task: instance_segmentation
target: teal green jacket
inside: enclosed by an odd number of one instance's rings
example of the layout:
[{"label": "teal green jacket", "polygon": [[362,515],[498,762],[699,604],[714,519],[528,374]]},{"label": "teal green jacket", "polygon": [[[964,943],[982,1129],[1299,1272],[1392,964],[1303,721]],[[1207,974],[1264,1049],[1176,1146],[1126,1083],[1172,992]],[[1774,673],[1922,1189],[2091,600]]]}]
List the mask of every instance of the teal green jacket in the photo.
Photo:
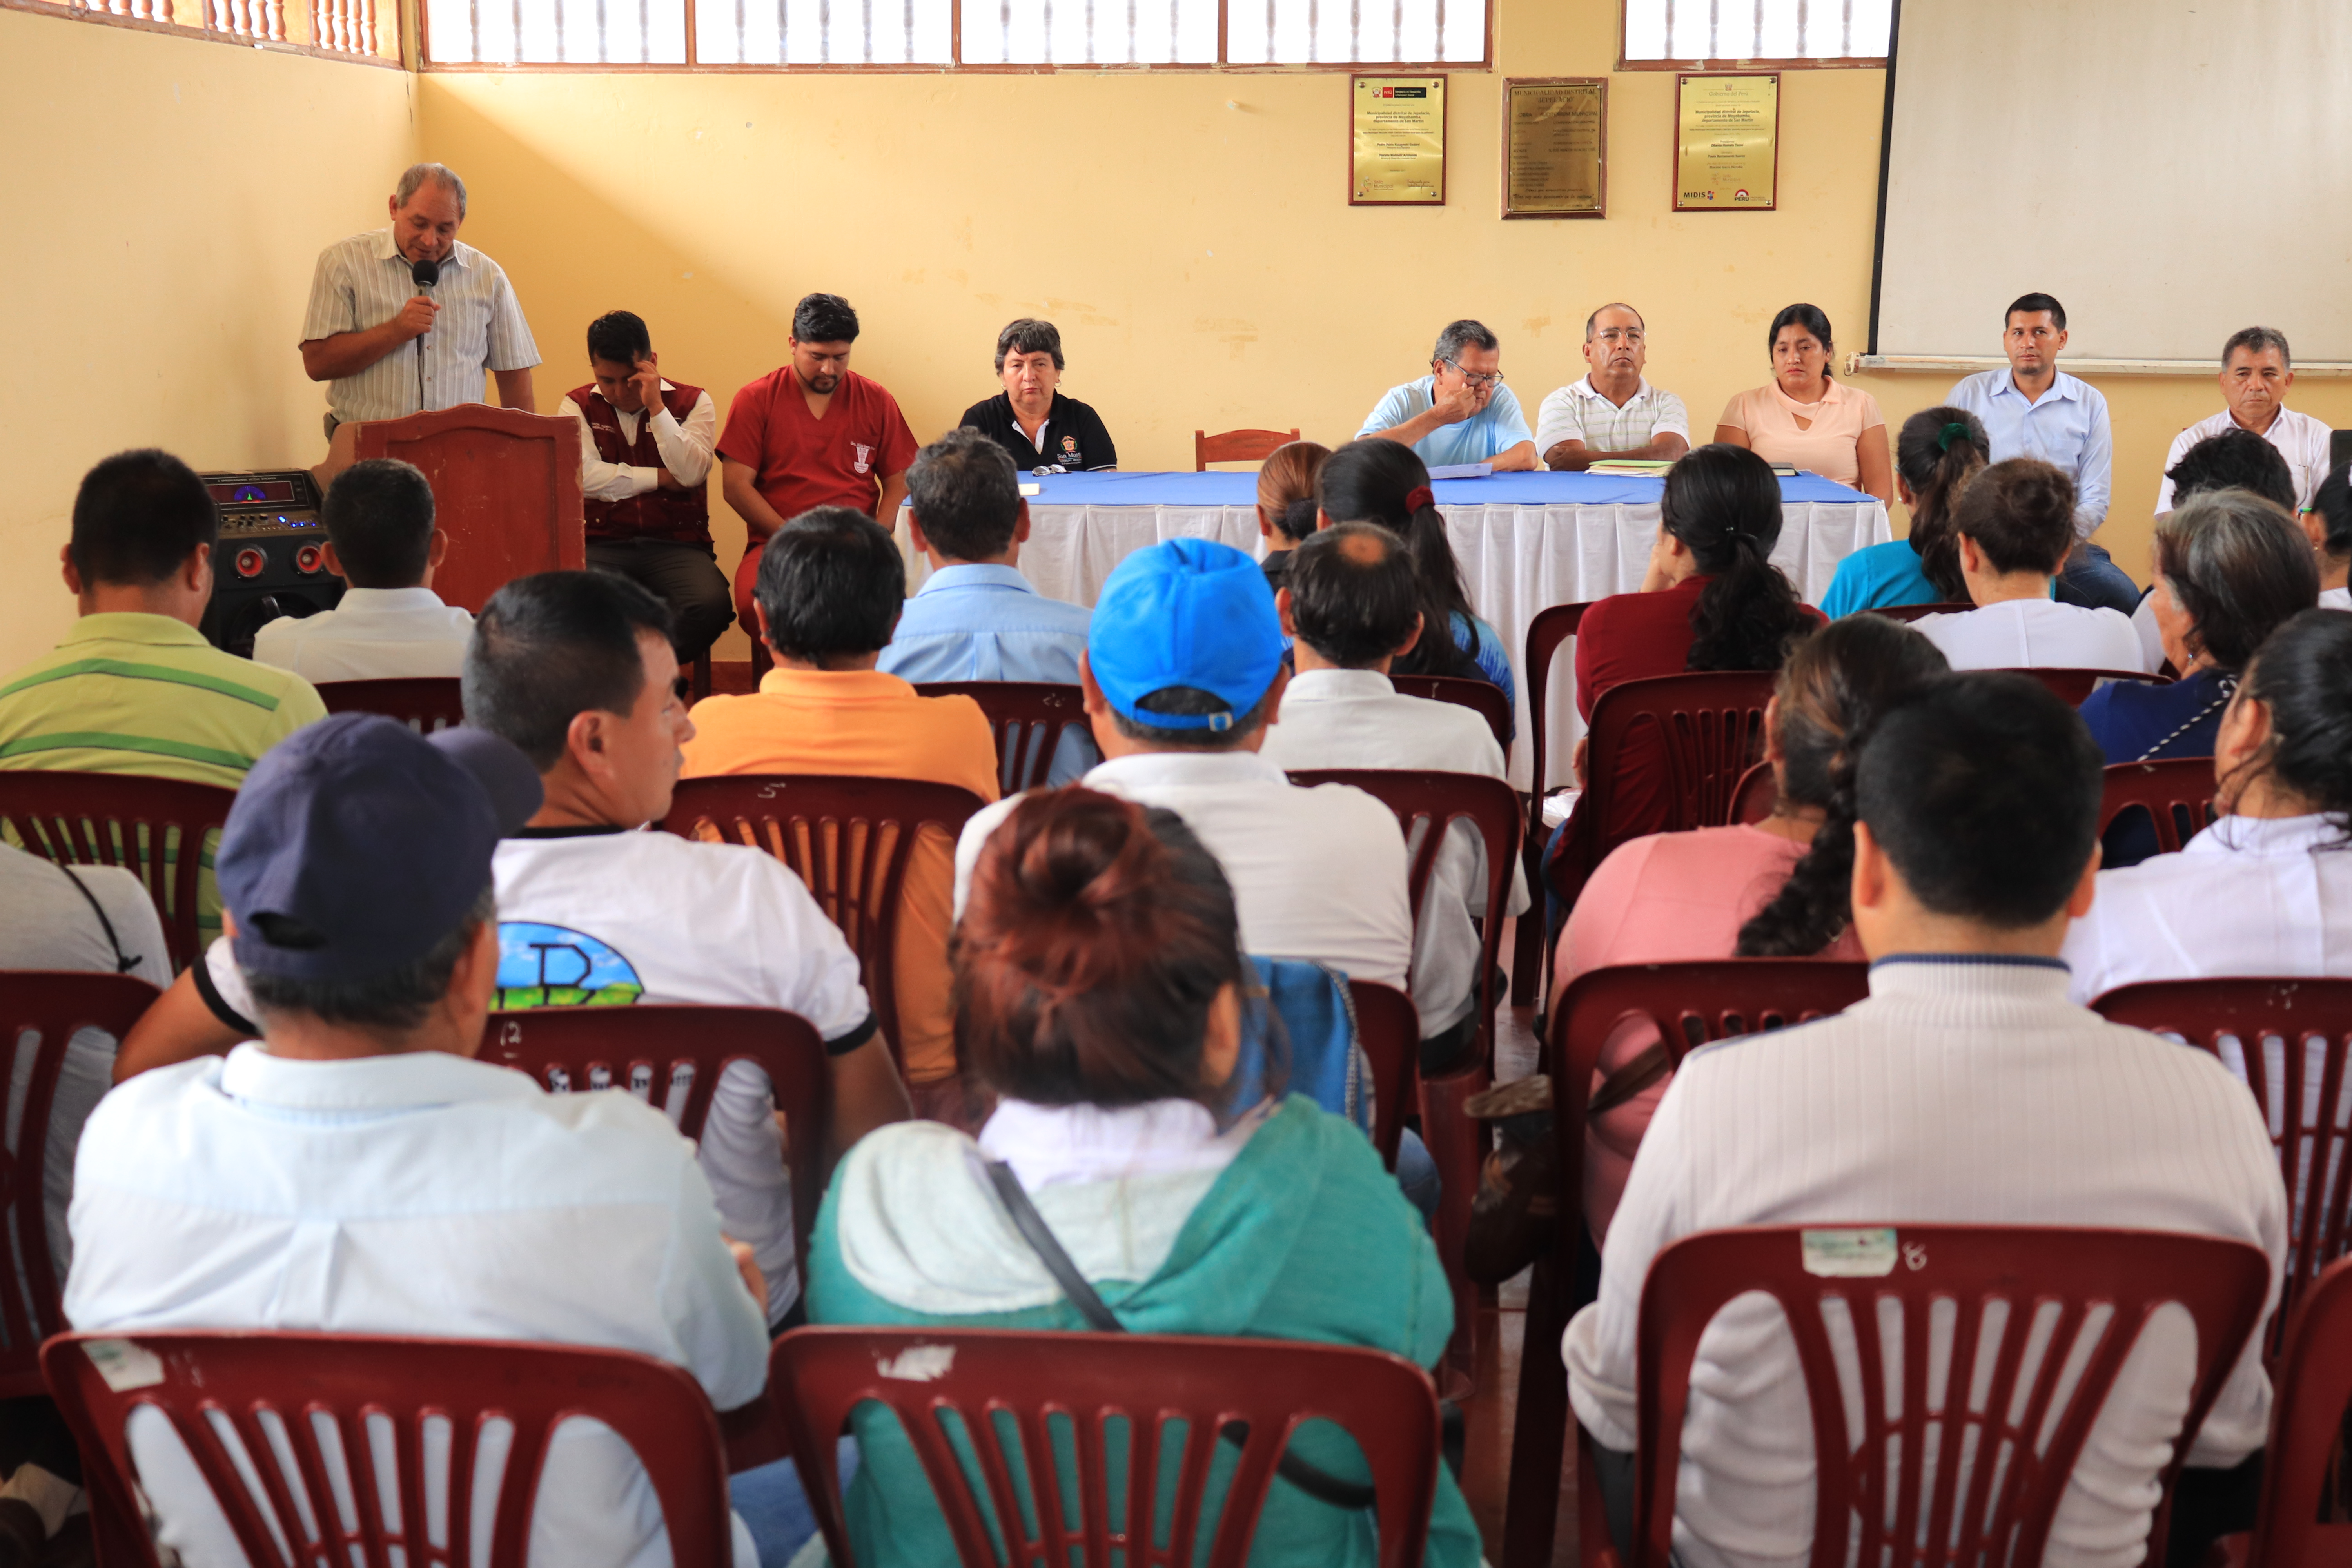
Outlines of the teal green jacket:
[{"label": "teal green jacket", "polygon": [[[1129,1331],[1308,1341],[1372,1347],[1433,1367],[1452,1331],[1451,1296],[1426,1230],[1359,1130],[1295,1095],[1272,1114],[1214,1176],[1150,1176],[1046,1188],[1033,1195],[1048,1224]],[[810,1320],[816,1323],[1084,1331],[1087,1326],[1019,1237],[978,1172],[971,1141],[936,1123],[904,1123],[870,1134],[846,1156],[824,1201],[808,1263]],[[859,1568],[955,1568],[953,1543],[920,1468],[893,1416],[871,1405],[853,1419],[863,1458],[845,1500]],[[1318,1502],[1276,1479],[1253,1539],[1253,1568],[1371,1568],[1378,1559],[1370,1516]],[[1425,1562],[1432,1568],[1475,1568],[1481,1542],[1457,1485],[1442,1466]],[[1363,1484],[1370,1478],[1355,1446],[1338,1426],[1318,1422],[1300,1428],[1292,1449],[1333,1474]],[[1166,1255],[1138,1279],[1099,1270],[1106,1257],[1155,1254],[1164,1243]],[[1231,1448],[1212,1478],[1211,1510],[1222,1498]]]}]

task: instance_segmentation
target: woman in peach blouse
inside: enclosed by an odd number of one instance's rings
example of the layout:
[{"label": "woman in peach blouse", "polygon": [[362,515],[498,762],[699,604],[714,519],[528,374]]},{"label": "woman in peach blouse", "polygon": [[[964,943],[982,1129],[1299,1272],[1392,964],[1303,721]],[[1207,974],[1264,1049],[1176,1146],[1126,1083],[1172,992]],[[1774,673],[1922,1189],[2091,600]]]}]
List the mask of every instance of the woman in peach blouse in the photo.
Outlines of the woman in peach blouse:
[{"label": "woman in peach blouse", "polygon": [[1773,382],[1735,395],[1723,412],[1714,439],[1754,450],[1769,462],[1783,463],[1864,491],[1891,505],[1895,496],[1885,421],[1871,395],[1840,384],[1830,373],[1834,346],[1828,317],[1814,305],[1801,303],[1784,308],[1773,320],[1768,338],[1773,368]]},{"label": "woman in peach blouse", "polygon": [[[1611,966],[1739,956],[1863,958],[1848,925],[1857,745],[1878,717],[1920,686],[1949,671],[1944,657],[1925,637],[1886,617],[1865,614],[1832,623],[1801,644],[1784,666],[1766,719],[1766,752],[1776,782],[1776,807],[1765,822],[1653,835],[1625,843],[1602,861],[1572,909],[1557,949],[1554,995],[1587,971]],[[1622,1073],[1616,1093],[1634,1092],[1589,1119],[1583,1151],[1585,1219],[1596,1249],[1604,1238],[1641,1139],[1672,1075],[1662,1061],[1640,1061],[1658,1037],[1649,1025],[1627,1022],[1604,1044],[1591,1091]]]}]

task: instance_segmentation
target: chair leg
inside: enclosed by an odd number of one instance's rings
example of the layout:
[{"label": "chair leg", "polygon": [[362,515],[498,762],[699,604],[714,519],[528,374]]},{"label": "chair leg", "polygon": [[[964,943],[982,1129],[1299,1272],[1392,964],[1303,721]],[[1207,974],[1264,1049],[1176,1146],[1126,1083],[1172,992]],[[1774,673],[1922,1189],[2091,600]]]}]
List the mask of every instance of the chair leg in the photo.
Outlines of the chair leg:
[{"label": "chair leg", "polygon": [[1505,1512],[1501,1568],[1550,1568],[1570,1412],[1559,1346],[1567,1315],[1564,1307],[1570,1283],[1561,1272],[1573,1266],[1573,1258],[1564,1259],[1557,1244],[1533,1264],[1527,1311]]},{"label": "chair leg", "polygon": [[1487,1127],[1465,1113],[1462,1103],[1491,1085],[1490,1065],[1481,1058],[1465,1068],[1436,1079],[1423,1079],[1418,1089],[1422,1135],[1440,1175],[1442,1189],[1433,1227],[1435,1244],[1454,1297],[1456,1320],[1448,1354],[1465,1368],[1475,1363],[1479,1292],[1464,1273],[1463,1256],[1484,1155]]},{"label": "chair leg", "polygon": [[706,650],[694,660],[691,668],[692,677],[690,689],[692,700],[698,701],[711,695],[713,677],[711,655]]}]

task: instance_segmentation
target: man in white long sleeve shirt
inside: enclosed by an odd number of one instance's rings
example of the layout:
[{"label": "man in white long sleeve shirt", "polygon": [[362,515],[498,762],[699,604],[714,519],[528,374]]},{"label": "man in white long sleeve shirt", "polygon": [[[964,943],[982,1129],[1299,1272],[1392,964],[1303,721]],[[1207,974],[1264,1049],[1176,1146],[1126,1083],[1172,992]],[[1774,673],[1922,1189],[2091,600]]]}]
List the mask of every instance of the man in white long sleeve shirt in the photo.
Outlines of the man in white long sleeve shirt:
[{"label": "man in white long sleeve shirt", "polygon": [[[1699,1050],[1685,1059],[1647,1130],[1605,1244],[1600,1300],[1572,1321],[1563,1347],[1576,1413],[1603,1450],[1604,1479],[1631,1479],[1622,1455],[1635,1447],[1636,1308],[1652,1258],[1681,1237],[1730,1226],[1790,1224],[2075,1226],[2179,1231],[2247,1240],[2268,1253],[2274,1305],[2285,1248],[2285,1193],[2264,1124],[2252,1099],[2215,1057],[2102,1020],[2069,1000],[2060,950],[2069,924],[2094,899],[2103,756],[2077,715],[2028,677],[1984,671],[1942,680],[1885,718],[1859,762],[1852,887],[1853,924],[1873,963],[1870,996],[1838,1017]],[[1777,1305],[1750,1296],[1718,1314],[1701,1339],[1682,1440],[1674,1543],[1689,1568],[1771,1568],[1805,1562],[1815,1527],[1813,1443],[1803,1374]],[[2188,1396],[2191,1349],[2184,1318],[2160,1313],[2139,1336],[2077,1461],[2042,1560],[2054,1568],[2131,1568],[2139,1562]],[[2177,1537],[2196,1511],[2209,1532],[2242,1463],[2263,1444],[2270,1398],[2255,1332],[2189,1449],[2172,1521]]]},{"label": "man in white long sleeve shirt", "polygon": [[568,392],[556,412],[578,419],[582,428],[582,482],[589,566],[630,577],[666,601],[674,617],[674,650],[682,664],[703,656],[733,617],[731,589],[718,567],[709,526],[708,486],[719,426],[715,403],[706,390],[662,379],[645,321],[632,312],[616,310],[595,320],[587,330],[593,382]]}]

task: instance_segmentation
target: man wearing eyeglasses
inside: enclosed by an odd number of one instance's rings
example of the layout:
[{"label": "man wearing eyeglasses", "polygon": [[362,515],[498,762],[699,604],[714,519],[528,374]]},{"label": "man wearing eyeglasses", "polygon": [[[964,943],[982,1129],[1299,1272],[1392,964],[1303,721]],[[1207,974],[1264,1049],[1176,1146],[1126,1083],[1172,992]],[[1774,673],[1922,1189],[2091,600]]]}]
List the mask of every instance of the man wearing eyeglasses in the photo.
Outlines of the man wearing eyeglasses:
[{"label": "man wearing eyeglasses", "polygon": [[1646,336],[1643,320],[1631,305],[1611,302],[1589,316],[1582,353],[1590,369],[1586,376],[1549,395],[1540,405],[1536,444],[1548,468],[1558,471],[1584,471],[1594,462],[1607,460],[1673,461],[1689,450],[1689,428],[1685,405],[1678,395],[1652,386],[1644,378]]},{"label": "man wearing eyeglasses", "polygon": [[1447,324],[1437,339],[1431,363],[1432,374],[1391,389],[1367,418],[1357,438],[1380,437],[1410,445],[1431,469],[1485,463],[1496,471],[1538,469],[1538,448],[1515,395],[1504,384],[1497,337],[1477,321],[1463,320]]}]

